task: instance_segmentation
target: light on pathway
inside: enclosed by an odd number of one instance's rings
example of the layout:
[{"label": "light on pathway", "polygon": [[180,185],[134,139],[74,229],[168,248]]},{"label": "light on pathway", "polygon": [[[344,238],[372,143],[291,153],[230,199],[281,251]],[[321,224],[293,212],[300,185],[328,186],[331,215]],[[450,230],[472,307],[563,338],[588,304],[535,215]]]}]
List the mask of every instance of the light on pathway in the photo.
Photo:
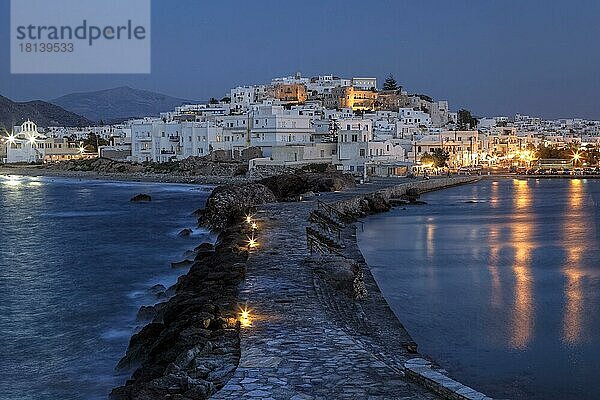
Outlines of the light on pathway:
[{"label": "light on pathway", "polygon": [[244,309],[240,309],[240,314],[239,318],[241,326],[245,328],[252,326],[252,324],[250,312],[247,307],[242,308]]},{"label": "light on pathway", "polygon": [[248,248],[250,249],[254,249],[258,247],[258,243],[254,236],[250,237],[248,237]]}]

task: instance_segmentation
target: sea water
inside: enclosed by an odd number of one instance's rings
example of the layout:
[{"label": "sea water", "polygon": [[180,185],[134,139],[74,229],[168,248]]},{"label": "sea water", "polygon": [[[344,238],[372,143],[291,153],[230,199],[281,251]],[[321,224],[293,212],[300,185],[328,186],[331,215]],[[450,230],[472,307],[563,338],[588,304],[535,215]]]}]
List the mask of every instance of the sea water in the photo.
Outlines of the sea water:
[{"label": "sea water", "polygon": [[[0,176],[0,399],[7,400],[106,399],[112,388],[124,383],[129,372],[115,372],[115,366],[126,350],[130,337],[139,327],[135,320],[137,309],[142,305],[152,304],[159,301],[147,290],[155,284],[172,285],[185,270],[173,270],[169,263],[183,260],[184,251],[193,248],[201,242],[213,240],[209,233],[197,228],[193,211],[203,206],[211,188],[196,185],[114,182],[71,179]],[[130,198],[140,192],[153,196],[149,203],[131,203]],[[178,231],[187,227],[195,229],[191,237],[178,237]]]},{"label": "sea water", "polygon": [[600,198],[600,180],[580,179],[498,179],[432,192],[421,197],[429,204],[400,208],[367,218],[363,233],[359,231],[359,245],[390,305],[418,344],[420,351],[431,356],[455,378],[493,397],[520,399],[598,399],[600,394],[600,215],[598,207]]}]

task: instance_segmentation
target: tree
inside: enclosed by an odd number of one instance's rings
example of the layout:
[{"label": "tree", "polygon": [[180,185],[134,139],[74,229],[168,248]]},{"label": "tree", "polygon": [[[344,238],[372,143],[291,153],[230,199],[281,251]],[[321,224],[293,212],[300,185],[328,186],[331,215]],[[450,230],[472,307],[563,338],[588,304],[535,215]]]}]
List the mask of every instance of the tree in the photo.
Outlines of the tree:
[{"label": "tree", "polygon": [[570,159],[573,153],[573,150],[569,148],[562,148],[555,145],[545,146],[540,144],[536,151],[536,157],[540,159]]},{"label": "tree", "polygon": [[478,123],[478,120],[472,116],[470,111],[465,109],[458,110],[458,115],[457,128],[462,131],[472,129],[476,127]]},{"label": "tree", "polygon": [[588,164],[589,165],[597,165],[600,161],[600,150],[592,145],[588,145],[581,156],[583,160],[585,160]]},{"label": "tree", "polygon": [[109,143],[108,141],[102,138],[94,133],[89,133],[88,137],[87,139],[83,141],[82,146],[86,151],[94,152],[98,152],[98,147],[101,146],[108,145]]},{"label": "tree", "polygon": [[383,86],[383,90],[390,91],[394,91],[399,89],[399,88],[395,79],[393,75],[391,73],[385,80]]},{"label": "tree", "polygon": [[218,104],[218,100],[216,98],[212,97],[209,101],[209,104]]},{"label": "tree", "polygon": [[435,163],[435,161],[432,155],[426,152],[421,156],[420,160],[421,164],[429,164],[434,165]]},{"label": "tree", "polygon": [[447,161],[448,161],[450,157],[448,151],[446,151],[440,148],[434,148],[431,153],[431,157],[433,158],[434,166],[438,168],[441,168],[447,166]]}]

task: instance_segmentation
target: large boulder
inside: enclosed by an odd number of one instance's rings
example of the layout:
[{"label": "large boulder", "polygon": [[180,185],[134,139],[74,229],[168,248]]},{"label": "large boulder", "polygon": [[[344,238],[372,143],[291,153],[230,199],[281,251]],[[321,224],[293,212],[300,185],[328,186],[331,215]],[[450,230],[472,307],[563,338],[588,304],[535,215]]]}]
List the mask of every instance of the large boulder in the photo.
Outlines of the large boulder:
[{"label": "large boulder", "polygon": [[178,234],[179,237],[187,237],[191,235],[192,235],[193,232],[192,229],[188,228],[183,228]]},{"label": "large boulder", "polygon": [[324,256],[320,259],[311,263],[314,272],[320,279],[329,284],[332,288],[350,298],[355,299],[361,299],[365,298],[367,294],[364,282],[363,274],[359,264],[355,261],[344,257],[331,255],[332,256]]},{"label": "large boulder", "polygon": [[133,196],[131,199],[131,202],[150,202],[151,200],[151,196],[147,194],[142,194],[144,193]]},{"label": "large boulder", "polygon": [[262,179],[258,182],[268,187],[276,196],[279,201],[287,201],[299,199],[304,193],[313,192],[313,193],[324,192],[338,191],[355,186],[354,178],[349,175],[336,172],[315,173],[299,171],[295,173],[282,174]]},{"label": "large boulder", "polygon": [[205,208],[200,221],[201,224],[211,229],[219,230],[226,227],[237,218],[241,218],[247,210],[258,205],[267,203],[276,202],[276,198],[272,191],[265,186],[259,183],[245,183],[243,184],[233,184],[223,185],[215,188],[207,200]]},{"label": "large boulder", "polygon": [[368,213],[373,214],[390,211],[391,205],[389,201],[385,197],[379,193],[375,193],[375,194],[365,197],[368,205]]}]

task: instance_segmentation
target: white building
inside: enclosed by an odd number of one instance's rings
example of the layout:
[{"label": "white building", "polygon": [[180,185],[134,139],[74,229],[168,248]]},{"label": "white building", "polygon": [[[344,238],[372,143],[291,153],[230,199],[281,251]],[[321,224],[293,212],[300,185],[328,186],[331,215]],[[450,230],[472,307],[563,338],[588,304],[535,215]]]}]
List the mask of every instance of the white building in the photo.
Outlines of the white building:
[{"label": "white building", "polygon": [[441,149],[449,153],[449,158],[448,165],[451,167],[456,167],[477,165],[480,160],[480,149],[481,145],[478,131],[445,131],[435,134],[426,134],[413,140],[412,152],[407,157],[414,163],[418,163],[423,155],[427,153],[431,154],[434,149]]},{"label": "white building", "polygon": [[421,133],[432,125],[431,117],[428,113],[410,108],[400,108],[398,113],[399,117],[396,126],[397,138],[410,138],[416,134]]},{"label": "white building", "polygon": [[376,90],[377,86],[377,80],[376,78],[354,77],[356,78],[352,78],[352,85],[350,86],[353,86],[358,89],[363,90]]},{"label": "white building", "polygon": [[194,122],[165,121],[158,119],[147,119],[136,121],[131,125],[132,134],[131,139],[131,157],[133,162],[165,162],[183,159],[192,156],[204,156],[215,150],[228,148],[224,145],[223,128],[210,121]]},{"label": "white building", "polygon": [[273,105],[259,105],[253,107],[250,115],[251,129],[251,135],[250,139],[251,145],[261,148],[264,156],[270,156],[273,147],[295,144],[309,144],[315,131],[312,122],[313,117],[299,113],[301,111],[297,109],[287,110],[283,106]]},{"label": "white building", "polygon": [[6,163],[34,163],[43,162],[45,155],[45,144],[46,136],[38,132],[37,125],[28,120],[21,125],[14,127],[13,133],[8,138],[6,144]]},{"label": "white building", "polygon": [[337,121],[341,129],[338,133],[337,154],[332,163],[338,166],[338,169],[358,175],[362,175],[366,173],[366,169],[370,166],[374,166],[378,163],[404,163],[406,158],[404,149],[399,145],[395,144],[389,140],[378,140],[373,133],[373,125],[371,120],[365,119],[349,119]]},{"label": "white building", "polygon": [[268,87],[265,85],[254,85],[252,86],[240,86],[230,90],[230,95],[231,101],[230,103],[232,112],[239,113],[243,112],[249,109],[251,105],[258,103],[267,98]]}]

